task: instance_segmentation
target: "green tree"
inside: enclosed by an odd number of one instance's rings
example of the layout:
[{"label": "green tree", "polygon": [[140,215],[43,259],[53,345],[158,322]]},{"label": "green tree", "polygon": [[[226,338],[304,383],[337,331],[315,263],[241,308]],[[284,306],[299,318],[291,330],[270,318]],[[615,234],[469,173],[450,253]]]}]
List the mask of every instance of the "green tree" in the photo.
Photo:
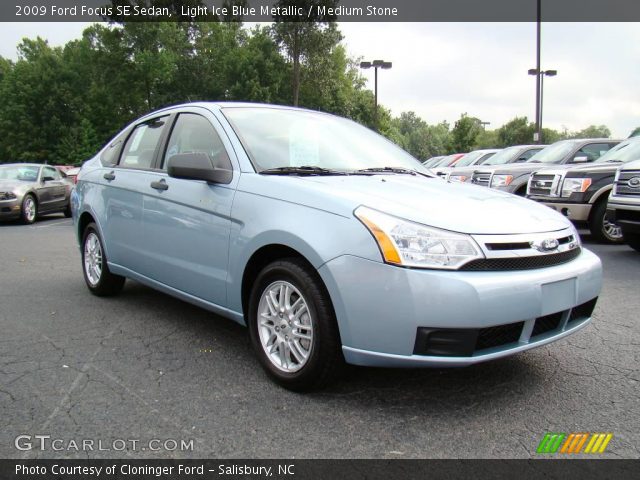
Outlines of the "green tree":
[{"label": "green tree", "polygon": [[471,150],[476,143],[476,140],[482,131],[481,121],[477,118],[473,117],[469,117],[466,113],[463,113],[458,121],[456,121],[451,133],[451,148],[456,152],[467,152]]},{"label": "green tree", "polygon": [[634,129],[629,136],[629,138],[637,136],[640,136],[640,127],[638,127]]},{"label": "green tree", "polygon": [[610,130],[607,126],[603,125],[595,126],[597,125],[592,125],[584,129],[570,134],[569,138],[610,138],[611,134]]},{"label": "green tree", "polygon": [[497,134],[500,148],[514,145],[528,144],[532,143],[535,130],[535,124],[528,121],[527,117],[516,117],[505,124],[497,130]]},{"label": "green tree", "polygon": [[312,12],[311,16],[303,15],[275,15],[273,29],[274,37],[287,56],[292,65],[291,76],[292,102],[294,106],[298,106],[302,76],[302,68],[305,64],[310,67],[314,67],[314,62],[321,61],[342,38],[335,24],[336,15],[321,15],[318,11],[318,6],[337,7],[338,0],[278,0],[275,5],[284,11],[293,11],[288,9],[298,8],[305,12]]}]

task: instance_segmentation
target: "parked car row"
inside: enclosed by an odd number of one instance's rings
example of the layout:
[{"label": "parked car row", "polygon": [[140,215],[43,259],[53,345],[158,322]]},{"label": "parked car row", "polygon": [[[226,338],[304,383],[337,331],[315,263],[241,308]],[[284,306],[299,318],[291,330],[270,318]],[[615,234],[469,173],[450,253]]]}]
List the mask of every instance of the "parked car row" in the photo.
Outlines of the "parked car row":
[{"label": "parked car row", "polygon": [[[604,243],[629,243],[633,248],[638,248],[637,216],[640,209],[637,198],[640,194],[640,175],[631,162],[640,160],[640,136],[621,141],[608,139],[580,139],[560,141],[548,146],[526,145],[509,147],[495,153],[480,165],[459,168],[431,169],[435,173],[450,182],[467,182],[523,196],[542,203],[564,215],[576,225],[589,228],[593,238]],[[607,206],[611,195],[615,200]],[[629,169],[619,166],[629,163]],[[479,154],[477,150],[466,155]],[[463,156],[458,165],[465,160]]]}]

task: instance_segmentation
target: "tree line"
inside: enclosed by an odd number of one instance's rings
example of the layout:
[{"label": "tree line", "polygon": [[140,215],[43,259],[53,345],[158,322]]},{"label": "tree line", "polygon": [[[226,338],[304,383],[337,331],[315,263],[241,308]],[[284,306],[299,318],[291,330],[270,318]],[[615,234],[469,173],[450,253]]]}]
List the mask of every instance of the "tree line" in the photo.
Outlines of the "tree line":
[{"label": "tree line", "polygon": [[[51,47],[43,38],[25,39],[19,44],[17,62],[0,57],[0,162],[31,161],[58,164],[79,164],[92,156],[125,125],[147,112],[169,105],[193,101],[246,101],[301,106],[350,118],[370,128],[374,127],[374,97],[358,68],[358,59],[349,58],[341,42],[342,36],[333,18],[322,18],[312,23],[288,22],[279,18],[271,25],[246,28],[239,22],[98,23],[86,28],[81,37],[61,47]],[[498,147],[531,142],[535,126],[524,117],[516,118],[496,130],[485,130],[478,119],[464,114],[452,126],[445,122],[430,125],[413,112],[404,112],[393,118],[389,109],[379,106],[379,131],[419,159],[482,147]],[[542,133],[546,144],[564,138],[584,136],[611,136],[607,126],[592,126],[580,132],[562,132],[546,129]]]}]

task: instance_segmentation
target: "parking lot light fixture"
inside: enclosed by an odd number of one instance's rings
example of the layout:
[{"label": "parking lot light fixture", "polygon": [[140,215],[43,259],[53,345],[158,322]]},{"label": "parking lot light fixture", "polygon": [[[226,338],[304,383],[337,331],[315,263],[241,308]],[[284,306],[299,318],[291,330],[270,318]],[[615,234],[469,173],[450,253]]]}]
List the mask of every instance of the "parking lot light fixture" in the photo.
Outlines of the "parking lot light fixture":
[{"label": "parking lot light fixture", "polygon": [[388,62],[383,60],[374,60],[370,62],[368,61],[362,61],[360,64],[360,68],[365,69],[374,68],[374,123],[376,131],[380,130],[379,129],[378,118],[378,94],[377,90],[378,80],[378,69],[392,69],[392,62]]}]

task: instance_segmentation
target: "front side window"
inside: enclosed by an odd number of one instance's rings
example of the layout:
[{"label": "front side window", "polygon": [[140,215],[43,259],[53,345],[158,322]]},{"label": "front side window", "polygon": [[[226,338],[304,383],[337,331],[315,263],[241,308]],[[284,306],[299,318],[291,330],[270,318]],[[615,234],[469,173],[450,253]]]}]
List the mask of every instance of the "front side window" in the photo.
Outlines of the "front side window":
[{"label": "front side window", "polygon": [[178,117],[171,134],[163,160],[162,169],[166,170],[169,162],[172,157],[179,154],[192,153],[201,153],[206,154],[211,161],[213,166],[218,168],[231,169],[230,161],[225,148],[219,136],[209,121],[205,118],[199,115],[190,113],[182,113]]},{"label": "front side window", "polygon": [[48,167],[44,167],[42,175],[42,179],[47,179],[60,180],[61,176],[58,170],[54,168]]},{"label": "front side window", "polygon": [[167,117],[162,117],[137,126],[130,135],[124,148],[120,161],[119,166],[124,167],[138,169],[150,169],[153,163],[157,146],[166,124]]},{"label": "front side window", "polygon": [[227,107],[222,110],[242,142],[258,172],[269,169],[306,166],[345,171],[373,168],[393,167],[416,170],[423,170],[422,164],[400,148],[367,128],[342,118],[320,113],[287,109],[251,107]]},{"label": "front side window", "polygon": [[583,147],[575,154],[574,158],[579,157],[587,157],[589,162],[594,161],[600,157],[612,147],[607,143],[594,143],[592,144],[588,144]]}]

